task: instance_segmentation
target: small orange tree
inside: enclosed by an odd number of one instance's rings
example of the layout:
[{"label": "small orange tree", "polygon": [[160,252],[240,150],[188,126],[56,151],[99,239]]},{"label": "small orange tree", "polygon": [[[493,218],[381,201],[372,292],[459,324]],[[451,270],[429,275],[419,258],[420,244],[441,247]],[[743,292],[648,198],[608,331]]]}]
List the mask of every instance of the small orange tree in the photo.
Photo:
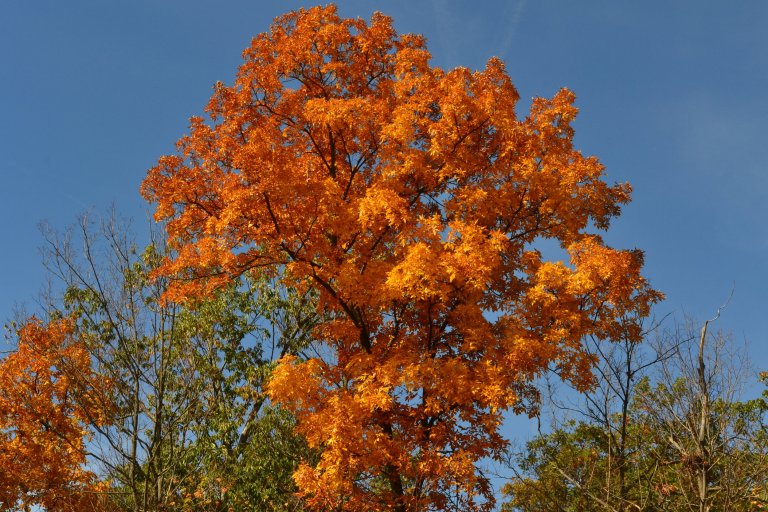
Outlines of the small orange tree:
[{"label": "small orange tree", "polygon": [[73,333],[73,323],[66,319],[56,320],[46,325],[33,318],[18,330],[18,348],[0,361],[0,510],[27,510],[29,506],[41,506],[45,511],[100,510],[99,485],[94,474],[86,469],[86,440],[89,434],[86,425],[103,420],[104,403],[96,397],[95,390],[104,391],[108,386],[91,370],[89,353]]},{"label": "small orange tree", "polygon": [[[279,274],[290,286],[320,290],[319,307],[333,318],[314,331],[324,356],[306,360],[283,357],[269,387],[270,398],[297,414],[299,429],[322,454],[317,465],[303,464],[294,476],[309,507],[321,510],[472,510],[492,507],[492,492],[476,466],[483,457],[497,456],[506,444],[499,432],[503,411],[523,412],[536,405],[531,381],[549,366],[582,388],[590,384],[592,359],[582,350],[582,337],[616,338],[641,336],[636,322],[660,296],[641,276],[642,252],[608,248],[594,231],[604,229],[629,199],[630,185],[605,183],[602,164],[572,148],[573,94],[564,88],[551,99],[534,99],[529,117],[518,119],[514,111],[518,95],[498,58],[490,60],[483,71],[432,68],[423,37],[396,34],[389,18],[375,13],[370,21],[339,18],[334,6],[292,12],[276,20],[270,32],[255,37],[232,86],[217,85],[207,109],[211,121],[192,117],[190,134],[178,142],[178,154],[162,157],[143,182],[143,196],[157,205],[155,219],[164,220],[178,256],[164,263],[160,273],[176,279],[166,298],[176,301],[206,294],[245,272]],[[536,247],[539,240],[555,240],[570,254],[570,262],[546,261]]]}]

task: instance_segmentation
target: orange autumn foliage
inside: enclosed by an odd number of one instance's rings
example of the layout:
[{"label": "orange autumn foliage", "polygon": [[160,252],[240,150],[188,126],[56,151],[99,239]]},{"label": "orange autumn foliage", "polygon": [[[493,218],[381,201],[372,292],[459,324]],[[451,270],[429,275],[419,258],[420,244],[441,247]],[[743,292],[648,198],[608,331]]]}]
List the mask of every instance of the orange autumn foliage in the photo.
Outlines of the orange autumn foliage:
[{"label": "orange autumn foliage", "polygon": [[65,319],[53,321],[47,325],[32,317],[18,332],[18,349],[0,361],[0,510],[19,510],[29,506],[36,506],[50,512],[68,512],[78,510],[99,510],[99,486],[93,473],[84,468],[86,457],[87,423],[102,421],[99,405],[93,401],[92,389],[105,389],[105,384],[91,371],[89,354],[74,336],[72,323]]},{"label": "orange autumn foliage", "polygon": [[[551,99],[534,99],[529,116],[519,119],[515,112],[518,95],[499,59],[491,59],[483,71],[433,68],[422,36],[396,34],[388,17],[375,13],[370,21],[339,18],[334,5],[293,12],[277,19],[269,32],[254,38],[232,87],[218,83],[207,109],[211,119],[191,118],[191,132],[178,142],[178,154],[162,157],[143,182],[142,194],[157,205],[155,219],[165,222],[178,256],[165,262],[159,273],[174,279],[166,298],[178,301],[206,294],[245,272],[278,274],[289,286],[319,290],[319,308],[334,318],[315,330],[324,358],[282,359],[269,385],[269,397],[296,414],[299,429],[321,453],[318,465],[303,464],[294,477],[309,507],[318,510],[483,510],[492,508],[492,489],[476,468],[482,458],[498,456],[507,445],[499,431],[504,411],[524,412],[536,406],[531,381],[551,366],[582,389],[590,384],[592,360],[580,343],[588,335],[606,339],[641,336],[637,321],[660,296],[641,276],[642,252],[611,249],[597,235],[629,200],[630,186],[605,183],[603,165],[573,148],[574,95],[564,88]],[[555,240],[570,256],[570,262],[547,261],[536,248],[541,240]]]}]

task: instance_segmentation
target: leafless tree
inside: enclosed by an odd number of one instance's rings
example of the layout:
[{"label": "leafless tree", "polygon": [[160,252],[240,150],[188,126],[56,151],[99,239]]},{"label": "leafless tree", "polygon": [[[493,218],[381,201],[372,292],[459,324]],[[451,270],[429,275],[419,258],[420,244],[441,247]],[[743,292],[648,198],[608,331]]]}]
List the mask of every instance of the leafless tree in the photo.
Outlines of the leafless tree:
[{"label": "leafless tree", "polygon": [[747,360],[745,347],[737,346],[730,335],[719,332],[711,333],[710,326],[720,316],[720,311],[697,328],[695,321],[687,320],[678,331],[656,339],[656,347],[674,347],[673,357],[664,360],[657,368],[656,383],[638,396],[638,401],[645,414],[657,448],[654,454],[662,469],[658,476],[659,484],[667,491],[669,504],[679,510],[706,512],[714,510],[751,510],[751,503],[765,499],[758,494],[764,491],[768,470],[768,446],[763,426],[764,404],[757,400],[741,401],[745,387],[753,372]]}]

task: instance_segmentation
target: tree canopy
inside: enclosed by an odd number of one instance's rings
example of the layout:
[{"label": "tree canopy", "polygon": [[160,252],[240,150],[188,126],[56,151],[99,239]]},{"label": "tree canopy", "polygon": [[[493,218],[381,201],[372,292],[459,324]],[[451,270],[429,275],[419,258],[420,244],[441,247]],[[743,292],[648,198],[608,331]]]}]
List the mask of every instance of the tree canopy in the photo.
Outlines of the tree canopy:
[{"label": "tree canopy", "polygon": [[85,445],[90,436],[89,424],[106,422],[110,413],[109,403],[99,391],[106,391],[110,386],[110,381],[92,371],[90,355],[74,333],[72,321],[60,319],[45,325],[36,318],[30,318],[17,332],[17,350],[0,361],[0,510],[16,510],[20,507],[38,506],[52,512],[83,509],[100,510],[97,490],[101,488],[94,473],[87,469]]},{"label": "tree canopy", "polygon": [[[268,387],[270,398],[294,413],[309,445],[322,451],[318,462],[304,462],[294,477],[310,508],[346,510],[462,510],[491,508],[493,499],[489,484],[476,467],[481,459],[500,455],[506,444],[499,431],[503,411],[525,412],[536,407],[532,380],[549,366],[583,390],[591,381],[593,358],[581,347],[587,334],[603,339],[641,338],[637,322],[661,296],[641,275],[642,252],[612,249],[598,236],[629,200],[629,184],[608,184],[601,163],[573,148],[574,94],[564,88],[550,99],[534,98],[528,117],[517,118],[517,93],[500,60],[491,59],[483,71],[434,68],[423,37],[396,33],[389,18],[375,13],[370,21],[340,18],[334,5],[293,12],[277,19],[269,32],[255,37],[231,87],[218,82],[207,109],[210,118],[192,117],[190,133],[178,142],[178,153],[161,158],[142,184],[143,196],[157,205],[155,219],[165,222],[176,257],[165,260],[157,273],[173,280],[164,298],[180,302],[207,295],[245,273],[278,277],[288,286],[319,291],[318,309],[329,319],[313,330],[319,348],[315,358],[282,357]],[[543,240],[556,241],[568,254],[569,262],[549,261],[538,248]]]}]

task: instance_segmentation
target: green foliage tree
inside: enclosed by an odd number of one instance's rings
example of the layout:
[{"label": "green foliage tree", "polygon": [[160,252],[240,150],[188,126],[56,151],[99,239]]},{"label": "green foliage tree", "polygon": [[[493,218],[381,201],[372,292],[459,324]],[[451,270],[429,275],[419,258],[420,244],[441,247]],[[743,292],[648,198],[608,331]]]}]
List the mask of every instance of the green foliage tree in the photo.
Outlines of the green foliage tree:
[{"label": "green foliage tree", "polygon": [[527,512],[547,512],[551,511],[570,512],[589,510],[593,502],[592,496],[602,495],[601,482],[605,480],[606,467],[607,437],[602,429],[595,425],[584,422],[571,422],[549,434],[539,436],[527,443],[525,453],[519,454],[517,461],[517,475],[513,482],[504,487],[503,491],[509,498],[502,506],[503,511],[523,510]]},{"label": "green foliage tree", "polygon": [[[768,442],[764,422],[768,409],[764,398],[743,401],[738,398],[746,375],[734,354],[732,340],[721,333],[708,337],[706,327],[698,335],[688,327],[662,336],[655,349],[664,356],[651,361],[654,370],[636,381],[625,413],[621,407],[614,410],[609,423],[591,414],[582,414],[579,420],[569,421],[528,442],[524,451],[516,455],[514,463],[515,476],[502,490],[507,498],[501,510],[533,512],[556,510],[567,512],[582,510],[609,511],[759,511],[766,503],[766,474],[768,470]],[[617,444],[613,425],[623,425],[621,453]],[[626,360],[616,367],[630,368]]]},{"label": "green foliage tree", "polygon": [[312,295],[285,289],[267,278],[255,282],[244,277],[238,286],[230,286],[208,299],[189,305],[179,315],[179,334],[193,343],[192,357],[197,371],[196,381],[201,383],[201,399],[191,430],[195,441],[192,445],[190,467],[200,467],[197,479],[186,494],[183,508],[193,510],[300,510],[302,505],[296,498],[292,476],[301,458],[308,459],[312,457],[303,439],[293,432],[294,420],[291,415],[269,403],[262,389],[277,359],[286,354],[300,354],[308,348],[309,333],[317,322]]},{"label": "green foliage tree", "polygon": [[[628,411],[628,420],[624,435],[623,458],[617,458],[618,447],[614,445],[610,430],[603,424],[588,420],[568,421],[549,433],[539,435],[527,443],[524,451],[516,455],[514,477],[503,489],[503,494],[508,498],[501,508],[505,512],[520,511],[529,512],[560,511],[564,512],[593,511],[617,512],[627,510],[666,510],[657,506],[663,490],[657,488],[655,476],[659,468],[656,459],[650,456],[655,445],[648,443],[648,425],[643,422],[634,404]],[[618,413],[612,420],[622,422]]]},{"label": "green foliage tree", "polygon": [[[50,315],[75,318],[75,329],[93,358],[95,371],[112,384],[110,397],[115,411],[109,423],[91,423],[94,438],[88,447],[88,456],[101,475],[110,483],[112,500],[119,509],[132,511],[257,509],[266,510],[300,510],[291,476],[300,458],[312,458],[302,439],[292,433],[293,418],[267,402],[262,390],[276,359],[287,353],[300,357],[309,348],[310,332],[317,321],[313,295],[277,286],[274,280],[265,277],[257,281],[243,277],[204,300],[175,304],[161,300],[168,281],[153,278],[153,271],[168,254],[162,239],[152,235],[150,245],[140,254],[126,224],[113,217],[97,225],[85,218],[64,237],[46,229],[46,264],[55,281],[45,298]],[[75,250],[74,239],[82,242],[82,250]]]}]

